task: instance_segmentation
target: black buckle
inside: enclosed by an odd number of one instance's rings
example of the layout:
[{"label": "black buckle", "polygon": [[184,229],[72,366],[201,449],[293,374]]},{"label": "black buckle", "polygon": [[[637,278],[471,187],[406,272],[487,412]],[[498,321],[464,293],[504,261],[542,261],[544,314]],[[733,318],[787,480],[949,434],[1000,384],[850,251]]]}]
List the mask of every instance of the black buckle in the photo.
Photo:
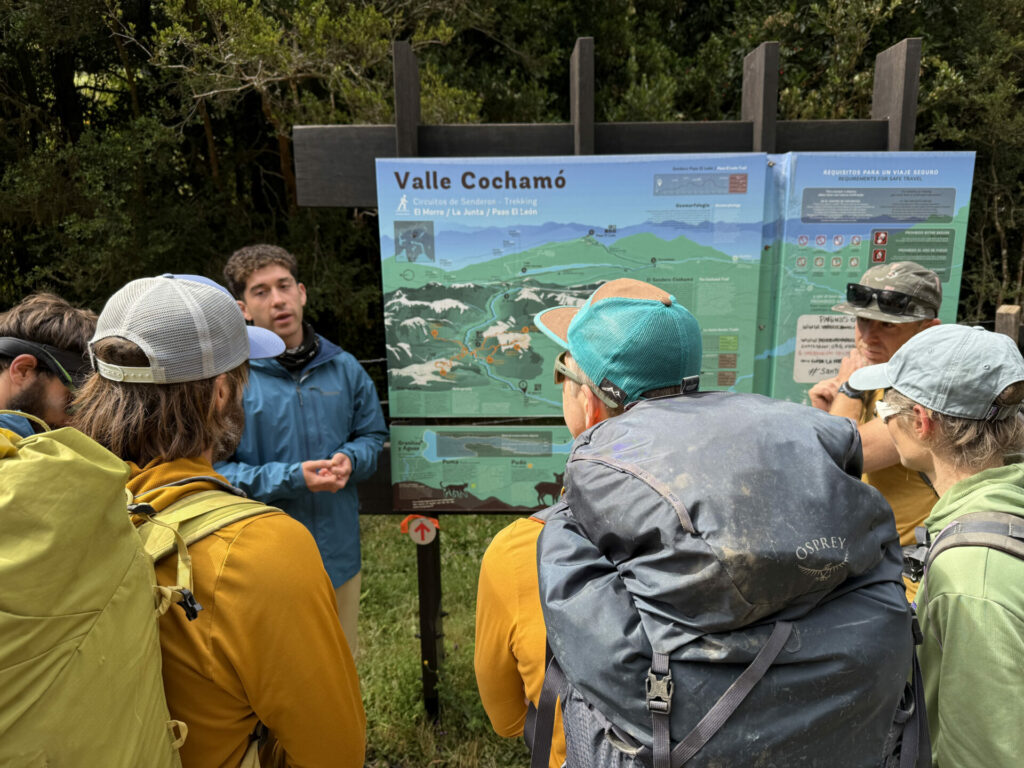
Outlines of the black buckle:
[{"label": "black buckle", "polygon": [[903,549],[903,573],[911,582],[918,583],[923,579],[928,552],[928,547],[914,546],[909,546]]},{"label": "black buckle", "polygon": [[913,583],[919,583],[923,577],[931,540],[930,535],[925,527],[919,525],[915,530],[916,545],[909,545],[903,548],[903,572]]},{"label": "black buckle", "polygon": [[203,606],[198,602],[192,592],[186,588],[181,588],[181,595],[182,599],[177,604],[183,608],[188,621],[192,621],[196,619],[199,611],[203,610]]},{"label": "black buckle", "polygon": [[671,701],[674,689],[670,670],[663,678],[655,675],[653,670],[649,670],[646,682],[646,704],[649,711],[665,714],[671,713]]}]

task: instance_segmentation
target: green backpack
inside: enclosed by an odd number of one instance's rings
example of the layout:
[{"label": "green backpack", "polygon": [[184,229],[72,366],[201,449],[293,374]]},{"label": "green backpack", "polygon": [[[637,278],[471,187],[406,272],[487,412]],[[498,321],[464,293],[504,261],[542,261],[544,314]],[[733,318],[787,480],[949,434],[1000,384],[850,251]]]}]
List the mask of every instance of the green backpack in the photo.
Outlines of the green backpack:
[{"label": "green backpack", "polygon": [[[0,428],[0,766],[61,768],[81,766],[179,768],[178,749],[188,735],[186,725],[170,719],[162,687],[158,618],[175,601],[188,613],[201,608],[191,595],[191,563],[186,546],[236,520],[269,511],[265,505],[217,490],[193,494],[157,514],[145,514],[145,506],[134,505],[147,521],[137,530],[129,516],[128,469],[125,463],[81,432],[66,427],[24,438]],[[153,562],[178,551],[178,587],[156,586]],[[257,765],[255,741],[242,765]]]},{"label": "green backpack", "polygon": [[23,438],[0,429],[0,766],[60,768],[85,765],[172,768],[180,766],[177,748],[184,740],[184,729],[170,719],[163,692],[157,618],[153,597],[154,570],[126,511],[128,470],[124,462],[83,434],[68,427]]}]

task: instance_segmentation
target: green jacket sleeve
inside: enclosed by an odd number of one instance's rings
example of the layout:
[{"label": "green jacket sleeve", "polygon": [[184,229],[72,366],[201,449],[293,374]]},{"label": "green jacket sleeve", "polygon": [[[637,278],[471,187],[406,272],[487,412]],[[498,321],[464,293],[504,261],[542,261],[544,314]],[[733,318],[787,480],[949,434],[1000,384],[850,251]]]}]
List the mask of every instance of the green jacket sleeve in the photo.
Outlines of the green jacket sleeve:
[{"label": "green jacket sleeve", "polygon": [[971,766],[1003,767],[1018,766],[1024,751],[1024,730],[1021,726],[1019,703],[1024,676],[1024,621],[1001,604],[985,597],[953,593],[942,593],[929,600],[922,610],[922,626],[925,637],[920,653],[925,685],[926,704],[932,743],[933,766],[948,768]]}]

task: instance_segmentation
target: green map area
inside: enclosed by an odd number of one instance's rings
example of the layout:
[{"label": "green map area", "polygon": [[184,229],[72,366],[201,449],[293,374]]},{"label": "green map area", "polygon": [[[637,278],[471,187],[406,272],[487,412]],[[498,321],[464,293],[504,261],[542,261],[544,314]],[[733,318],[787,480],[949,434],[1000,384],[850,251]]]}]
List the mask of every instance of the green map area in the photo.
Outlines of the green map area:
[{"label": "green map area", "polygon": [[691,310],[701,322],[705,349],[703,388],[751,391],[753,336],[740,330],[754,325],[759,263],[742,261],[682,236],[669,240],[645,232],[614,239],[593,233],[560,242],[553,242],[448,271],[425,261],[397,261],[394,255],[382,260],[391,412],[395,416],[559,415],[561,411],[561,392],[552,379],[553,359],[561,350],[538,330],[532,319],[539,310],[558,305],[580,305],[603,281],[627,276],[659,285]]}]

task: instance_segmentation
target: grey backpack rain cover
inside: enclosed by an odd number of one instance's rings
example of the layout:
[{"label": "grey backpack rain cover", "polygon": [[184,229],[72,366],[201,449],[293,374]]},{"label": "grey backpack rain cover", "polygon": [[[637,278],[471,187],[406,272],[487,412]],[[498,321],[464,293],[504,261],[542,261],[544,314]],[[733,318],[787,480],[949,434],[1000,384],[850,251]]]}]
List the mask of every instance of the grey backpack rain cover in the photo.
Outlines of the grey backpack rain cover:
[{"label": "grey backpack rain cover", "polygon": [[[538,546],[539,582],[549,645],[570,686],[562,699],[569,767],[651,764],[652,713],[648,705],[653,658],[667,661],[673,683],[667,722],[673,747],[688,735],[768,644],[780,649],[757,683],[704,742],[691,743],[686,766],[880,766],[892,758],[894,721],[912,662],[911,615],[901,580],[901,552],[891,508],[875,489],[861,482],[860,438],[854,423],[811,408],[754,395],[705,393],[639,402],[622,415],[600,423],[577,438],[567,464],[565,497],[549,513]],[[653,673],[654,704],[665,697],[664,677]]]}]

